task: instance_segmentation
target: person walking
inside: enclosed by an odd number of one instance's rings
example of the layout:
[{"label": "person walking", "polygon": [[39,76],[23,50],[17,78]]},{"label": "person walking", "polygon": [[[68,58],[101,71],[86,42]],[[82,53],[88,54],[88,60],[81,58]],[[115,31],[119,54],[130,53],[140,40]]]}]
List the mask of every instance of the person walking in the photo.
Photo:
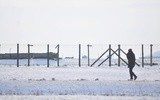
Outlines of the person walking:
[{"label": "person walking", "polygon": [[128,64],[129,72],[130,76],[130,80],[133,80],[133,77],[135,81],[137,79],[137,77],[133,71],[133,69],[135,65],[135,55],[132,50],[133,49],[129,49],[127,54]]}]

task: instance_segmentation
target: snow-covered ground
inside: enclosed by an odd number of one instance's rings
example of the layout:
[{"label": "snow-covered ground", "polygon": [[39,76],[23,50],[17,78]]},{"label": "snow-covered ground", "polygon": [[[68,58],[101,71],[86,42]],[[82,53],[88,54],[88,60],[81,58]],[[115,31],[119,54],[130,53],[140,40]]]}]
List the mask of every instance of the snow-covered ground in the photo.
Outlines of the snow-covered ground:
[{"label": "snow-covered ground", "polygon": [[29,100],[34,99],[40,100],[38,99],[44,100],[42,99],[57,100],[82,100],[87,99],[98,100],[102,99],[114,100],[118,99],[119,100],[145,100],[147,99],[160,100],[160,66],[145,66],[144,68],[136,66],[134,70],[138,77],[136,81],[128,81],[129,75],[127,66],[118,67],[116,66],[108,67],[110,66],[96,67],[97,66],[91,67],[84,66],[80,67],[76,66],[68,67],[69,66],[58,67],[53,66],[48,68],[45,66],[29,66],[31,67],[21,66],[18,68],[15,66],[8,66],[0,65],[0,100],[7,99],[14,100],[21,100],[25,99]]}]

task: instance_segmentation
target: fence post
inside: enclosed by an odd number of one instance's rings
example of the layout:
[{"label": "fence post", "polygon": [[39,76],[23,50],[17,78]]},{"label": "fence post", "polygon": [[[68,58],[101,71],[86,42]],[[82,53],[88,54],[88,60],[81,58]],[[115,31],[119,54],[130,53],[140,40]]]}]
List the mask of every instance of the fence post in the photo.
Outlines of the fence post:
[{"label": "fence post", "polygon": [[151,43],[150,48],[150,66],[152,66],[152,57],[153,59],[152,54],[152,47],[153,45]]},{"label": "fence post", "polygon": [[47,44],[47,67],[49,67],[49,44]]},{"label": "fence post", "polygon": [[30,66],[30,45],[28,43],[27,47],[28,45],[28,66]]},{"label": "fence post", "polygon": [[119,54],[118,59],[118,66],[120,66],[120,43],[118,46],[118,56]]},{"label": "fence post", "polygon": [[88,66],[90,66],[90,52],[89,47],[93,45],[88,45],[90,44],[87,45],[88,49]]},{"label": "fence post", "polygon": [[19,44],[17,44],[17,67],[19,67]]},{"label": "fence post", "polygon": [[111,66],[111,44],[109,44],[109,66]]},{"label": "fence post", "polygon": [[144,45],[142,43],[142,67],[144,67]]},{"label": "fence post", "polygon": [[0,45],[0,54],[1,52],[1,43]]},{"label": "fence post", "polygon": [[81,65],[81,44],[79,44],[79,68]]},{"label": "fence post", "polygon": [[59,66],[59,44],[54,48],[57,48],[57,66]]},{"label": "fence post", "polygon": [[57,50],[58,56],[57,64],[59,67],[59,43],[58,46]]},{"label": "fence post", "polygon": [[30,46],[34,46],[29,44],[27,45],[28,47],[28,66],[30,66]]}]

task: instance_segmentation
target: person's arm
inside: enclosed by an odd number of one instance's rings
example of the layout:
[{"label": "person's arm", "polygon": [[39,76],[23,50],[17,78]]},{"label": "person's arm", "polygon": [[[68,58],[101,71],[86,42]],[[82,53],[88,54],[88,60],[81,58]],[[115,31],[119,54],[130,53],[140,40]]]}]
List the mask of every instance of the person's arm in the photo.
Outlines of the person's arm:
[{"label": "person's arm", "polygon": [[128,59],[129,59],[129,55],[128,52],[126,56],[127,58]]}]

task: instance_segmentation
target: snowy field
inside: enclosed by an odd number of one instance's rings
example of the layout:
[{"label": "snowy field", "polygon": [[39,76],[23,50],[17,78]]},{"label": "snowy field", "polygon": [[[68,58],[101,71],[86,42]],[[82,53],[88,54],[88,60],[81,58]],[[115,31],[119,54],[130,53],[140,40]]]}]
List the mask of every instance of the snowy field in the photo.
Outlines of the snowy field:
[{"label": "snowy field", "polygon": [[31,67],[24,66],[20,66],[18,69],[16,66],[12,66],[0,65],[0,100],[34,100],[32,99],[39,100],[160,100],[160,66],[145,66],[145,68],[135,66],[134,72],[136,73],[138,77],[136,81],[128,81],[129,75],[127,66],[118,67],[116,66],[108,67],[110,66],[96,67],[97,66],[92,67],[82,66],[83,67],[74,66],[70,67],[66,66],[60,67],[56,67],[52,66],[48,68],[45,66],[29,66]]}]

